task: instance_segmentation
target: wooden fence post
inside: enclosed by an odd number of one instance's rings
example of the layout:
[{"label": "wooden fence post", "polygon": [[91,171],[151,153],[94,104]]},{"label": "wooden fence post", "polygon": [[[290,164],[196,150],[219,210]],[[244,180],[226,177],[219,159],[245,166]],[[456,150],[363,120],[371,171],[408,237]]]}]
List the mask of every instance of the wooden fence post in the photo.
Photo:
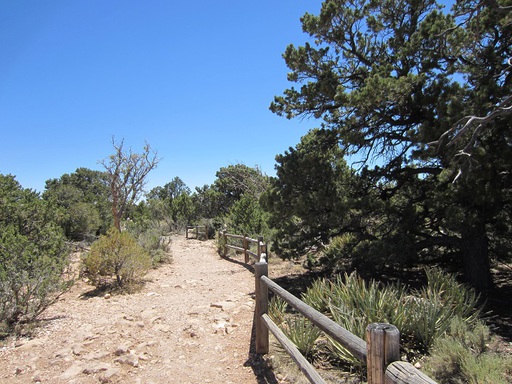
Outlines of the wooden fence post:
[{"label": "wooden fence post", "polygon": [[227,245],[227,235],[225,231],[223,232],[224,248],[224,257],[227,257],[228,248]]},{"label": "wooden fence post", "polygon": [[249,261],[249,254],[247,253],[248,245],[247,234],[244,234],[243,243],[244,255],[244,259],[245,263],[248,263]]},{"label": "wooden fence post", "polygon": [[398,329],[393,325],[381,323],[375,323],[368,325],[366,331],[367,353],[367,378],[368,384],[385,384],[385,374],[387,366],[392,362],[400,360],[400,352],[399,347],[400,335]]},{"label": "wooden fence post", "polygon": [[208,240],[208,227],[209,226],[205,225],[205,240]]},{"label": "wooden fence post", "polygon": [[186,226],[186,239],[188,239],[188,234],[189,226]]},{"label": "wooden fence post", "polygon": [[262,236],[258,236],[257,241],[257,257],[258,261],[262,261],[261,259],[262,247],[261,245],[263,241],[263,237]]},{"label": "wooden fence post", "polygon": [[254,264],[255,280],[255,345],[257,354],[268,354],[269,350],[269,332],[262,318],[262,315],[268,313],[268,289],[267,285],[261,282],[261,276],[268,276],[268,264],[265,262],[258,262]]}]

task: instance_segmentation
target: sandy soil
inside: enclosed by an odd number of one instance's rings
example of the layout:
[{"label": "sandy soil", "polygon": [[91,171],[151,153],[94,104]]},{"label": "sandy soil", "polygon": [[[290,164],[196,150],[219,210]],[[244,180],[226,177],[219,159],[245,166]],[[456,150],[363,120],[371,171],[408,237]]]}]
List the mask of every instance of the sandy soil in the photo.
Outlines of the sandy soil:
[{"label": "sandy soil", "polygon": [[81,280],[43,314],[44,322],[34,338],[14,340],[7,346],[0,349],[0,383],[143,383],[279,383],[263,360],[250,353],[254,299],[254,281],[252,273],[241,264],[223,259],[216,253],[214,241],[205,242],[174,236],[171,245],[173,263],[151,271],[147,276],[147,282],[140,292],[128,295],[89,295],[93,288]]}]

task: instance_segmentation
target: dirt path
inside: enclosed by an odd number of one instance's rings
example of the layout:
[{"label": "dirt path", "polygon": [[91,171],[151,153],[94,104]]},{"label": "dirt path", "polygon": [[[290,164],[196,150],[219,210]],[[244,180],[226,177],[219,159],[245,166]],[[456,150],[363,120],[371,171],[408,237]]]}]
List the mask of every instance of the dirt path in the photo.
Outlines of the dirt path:
[{"label": "dirt path", "polygon": [[12,345],[0,349],[0,383],[117,383],[145,383],[149,384],[178,383],[277,383],[272,373],[265,369],[264,364],[250,354],[253,308],[254,278],[243,265],[221,259],[215,251],[214,241],[187,240],[182,236],[172,238],[173,263],[152,271],[147,276],[149,280],[141,292],[132,295],[91,297],[85,294],[93,289],[83,282],[79,282],[43,315],[48,320],[32,340],[18,340]]}]

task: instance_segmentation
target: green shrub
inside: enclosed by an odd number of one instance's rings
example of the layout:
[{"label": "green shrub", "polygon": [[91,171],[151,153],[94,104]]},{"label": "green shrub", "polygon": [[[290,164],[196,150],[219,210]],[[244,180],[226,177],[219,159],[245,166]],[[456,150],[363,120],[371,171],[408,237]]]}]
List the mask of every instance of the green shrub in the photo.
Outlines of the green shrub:
[{"label": "green shrub", "polygon": [[445,337],[437,338],[433,344],[432,353],[430,357],[426,359],[424,368],[426,373],[441,383],[468,383],[475,384],[488,383],[503,384],[508,382],[506,374],[512,374],[512,358],[500,356],[488,350],[488,346],[492,341],[488,327],[478,320],[470,324],[456,315],[451,320]]},{"label": "green shrub", "polygon": [[287,302],[277,295],[272,297],[273,298],[269,301],[268,312],[269,316],[276,325],[280,325],[285,321],[286,315],[286,311],[288,306]]},{"label": "green shrub", "polygon": [[140,245],[150,254],[152,267],[155,268],[160,264],[164,263],[169,262],[171,258],[170,249],[170,240],[165,242],[160,228],[150,228],[143,232],[138,236],[137,241],[139,245]]},{"label": "green shrub", "polygon": [[29,190],[23,189],[15,180],[13,176],[6,176],[0,175],[0,334],[22,329],[24,324],[32,322],[68,288],[73,282],[72,277],[68,277],[63,273],[68,265],[68,254],[64,236],[62,231],[56,223],[47,203],[41,200],[37,194]]},{"label": "green shrub", "polygon": [[137,242],[128,232],[120,232],[116,229],[112,227],[107,233],[94,243],[92,244],[90,252],[85,255],[84,260],[84,273],[91,281],[96,286],[108,285],[113,281],[120,287],[127,283],[141,279],[146,273],[151,266],[151,258],[148,252],[142,247]]},{"label": "green shrub", "polygon": [[311,361],[313,360],[315,347],[317,339],[321,336],[322,332],[307,319],[301,315],[297,315],[295,316],[288,316],[280,326],[280,327],[286,335],[295,345],[304,357]]},{"label": "green shrub", "polygon": [[267,217],[268,215],[261,207],[258,200],[252,196],[243,194],[238,200],[236,200],[231,208],[227,217],[227,223],[231,233],[240,234],[247,234],[251,236],[260,235],[269,238],[270,234],[270,230],[267,224]]},{"label": "green shrub", "polygon": [[[454,277],[438,269],[426,270],[428,285],[420,290],[408,292],[406,287],[396,284],[383,284],[372,280],[367,282],[355,273],[331,280],[321,279],[314,282],[303,295],[303,300],[309,305],[328,316],[352,333],[363,339],[365,338],[365,331],[368,324],[378,322],[393,324],[398,328],[402,336],[402,343],[406,348],[428,352],[435,340],[446,332],[453,317],[459,318],[469,326],[478,319],[479,311],[476,307],[478,302],[478,296],[470,289],[457,282]],[[330,351],[338,358],[355,365],[358,361],[344,348],[328,337]]]},{"label": "green shrub", "polygon": [[165,225],[157,222],[138,224],[138,222],[132,221],[126,222],[126,231],[132,235],[136,239],[137,243],[149,253],[152,267],[155,268],[159,265],[165,263],[170,262],[171,258],[170,247],[170,236],[163,236],[165,233]]},{"label": "green shrub", "polygon": [[425,350],[429,350],[436,338],[444,334],[450,326],[452,318],[456,317],[461,319],[468,324],[473,324],[479,317],[481,311],[478,307],[478,302],[479,298],[473,289],[458,283],[454,276],[448,274],[437,268],[426,269],[427,283],[426,287],[413,292],[413,296],[409,296],[406,305],[409,309],[408,321],[400,331],[406,333],[411,333],[419,343]]}]

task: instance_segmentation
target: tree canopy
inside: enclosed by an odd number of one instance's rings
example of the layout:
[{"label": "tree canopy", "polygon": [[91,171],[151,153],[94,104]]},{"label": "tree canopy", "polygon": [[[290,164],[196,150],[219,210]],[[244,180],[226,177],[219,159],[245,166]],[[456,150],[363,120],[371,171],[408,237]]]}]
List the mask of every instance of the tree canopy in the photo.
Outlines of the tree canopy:
[{"label": "tree canopy", "polygon": [[112,217],[109,209],[110,205],[110,192],[106,173],[85,168],[78,168],[74,173],[62,175],[59,179],[53,179],[47,180],[43,198],[51,203],[58,211],[58,221],[63,228],[67,237],[74,240],[82,240],[86,238],[91,238],[97,235],[101,232],[105,232],[112,222]]},{"label": "tree canopy", "polygon": [[[302,19],[303,30],[311,37],[311,41],[300,47],[289,45],[283,56],[290,70],[288,79],[301,85],[299,89],[291,87],[281,96],[276,96],[269,109],[287,118],[312,116],[321,120],[324,128],[336,132],[339,145],[346,155],[355,156],[362,166],[361,174],[383,202],[382,224],[399,228],[410,249],[417,254],[452,250],[457,254],[467,280],[484,292],[490,287],[489,268],[489,251],[499,258],[495,244],[510,240],[510,232],[498,224],[510,207],[511,122],[505,115],[495,115],[484,130],[468,130],[460,134],[466,161],[460,163],[461,149],[459,142],[448,146],[441,138],[454,136],[453,128],[468,116],[488,116],[501,107],[511,95],[510,68],[512,28],[509,0],[482,2],[458,0],[450,11],[432,0],[329,0],[324,2],[319,15],[305,14]],[[375,236],[377,242],[389,236],[389,231]]]}]

